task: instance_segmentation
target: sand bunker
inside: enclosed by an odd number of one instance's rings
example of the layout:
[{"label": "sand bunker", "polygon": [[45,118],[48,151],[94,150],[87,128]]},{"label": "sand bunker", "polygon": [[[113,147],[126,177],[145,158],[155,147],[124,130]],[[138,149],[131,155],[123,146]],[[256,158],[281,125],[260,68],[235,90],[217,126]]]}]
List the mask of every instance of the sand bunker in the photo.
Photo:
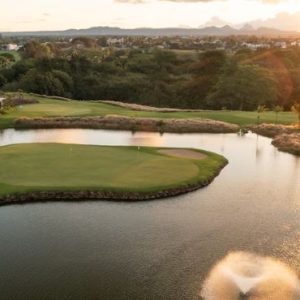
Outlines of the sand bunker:
[{"label": "sand bunker", "polygon": [[170,108],[161,108],[144,105],[132,103],[123,102],[110,100],[103,100],[99,102],[101,102],[104,103],[121,107],[137,111],[157,112],[198,112],[203,110],[184,109]]},{"label": "sand bunker", "polygon": [[159,150],[158,153],[159,153],[171,156],[182,158],[194,159],[199,160],[205,159],[207,157],[206,155],[196,151],[184,149],[162,149],[164,150]]}]

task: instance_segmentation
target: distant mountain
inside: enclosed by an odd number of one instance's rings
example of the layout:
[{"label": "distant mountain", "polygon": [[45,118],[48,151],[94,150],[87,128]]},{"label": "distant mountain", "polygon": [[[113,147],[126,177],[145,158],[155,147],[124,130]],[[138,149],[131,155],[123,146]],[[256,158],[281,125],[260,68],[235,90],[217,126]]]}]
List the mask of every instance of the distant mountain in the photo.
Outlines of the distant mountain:
[{"label": "distant mountain", "polygon": [[262,36],[266,35],[271,36],[285,36],[300,35],[300,32],[286,31],[282,31],[277,29],[262,27],[255,29],[250,25],[246,25],[240,29],[236,29],[230,26],[226,25],[222,27],[211,26],[202,28],[147,28],[125,29],[117,27],[94,27],[86,29],[70,29],[63,31],[42,31],[20,32],[3,32],[2,36],[30,36],[34,37],[43,36],[63,36],[67,37],[78,36],[218,36],[241,35],[253,35]]},{"label": "distant mountain", "polygon": [[240,31],[245,32],[249,32],[253,33],[253,31],[255,31],[254,27],[253,26],[249,24],[245,24],[240,30]]}]

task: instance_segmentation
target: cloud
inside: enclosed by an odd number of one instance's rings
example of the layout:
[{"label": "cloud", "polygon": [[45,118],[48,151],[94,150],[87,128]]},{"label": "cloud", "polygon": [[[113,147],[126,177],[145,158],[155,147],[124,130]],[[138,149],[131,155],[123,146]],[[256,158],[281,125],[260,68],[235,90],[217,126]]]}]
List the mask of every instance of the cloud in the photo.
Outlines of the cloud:
[{"label": "cloud", "polygon": [[287,0],[262,0],[263,3],[272,4],[277,4],[281,2],[285,2]]},{"label": "cloud", "polygon": [[235,25],[230,22],[226,21],[217,16],[215,16],[213,17],[203,24],[201,27],[205,27],[212,26],[222,27],[228,25],[233,26]]},{"label": "cloud", "polygon": [[[206,3],[210,2],[225,1],[225,0],[156,0],[159,2],[165,2],[182,3]],[[148,0],[114,0],[115,2],[120,3],[137,4],[143,4],[149,2]],[[267,1],[271,1],[269,0],[264,0]],[[229,0],[226,0],[227,1]]]},{"label": "cloud", "polygon": [[277,28],[283,30],[299,30],[300,26],[300,12],[293,13],[289,13],[284,12],[277,14],[275,17],[264,20],[257,20],[249,23],[255,27],[272,27]]},{"label": "cloud", "polygon": [[221,1],[219,0],[158,0],[161,1],[170,2],[181,3],[185,2],[186,4],[186,2],[193,3],[198,3],[196,2],[200,3],[209,2]]},{"label": "cloud", "polygon": [[119,3],[123,3],[136,4],[142,4],[146,2],[145,0],[115,0],[115,2]]},{"label": "cloud", "polygon": [[[230,1],[228,0],[156,0],[159,2],[164,2],[183,3],[204,3],[222,1]],[[148,2],[147,0],[115,0],[115,2],[121,3],[138,4],[142,4]],[[257,0],[259,1],[268,4],[277,4],[281,2],[285,2],[288,0]]]}]

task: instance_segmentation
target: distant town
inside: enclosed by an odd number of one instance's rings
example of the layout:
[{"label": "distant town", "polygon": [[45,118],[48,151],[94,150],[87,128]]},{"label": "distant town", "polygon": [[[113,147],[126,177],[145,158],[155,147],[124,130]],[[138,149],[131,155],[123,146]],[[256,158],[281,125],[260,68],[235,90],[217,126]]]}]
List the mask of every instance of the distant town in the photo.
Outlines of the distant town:
[{"label": "distant town", "polygon": [[5,51],[19,51],[30,39],[35,39],[42,43],[53,44],[61,50],[91,48],[101,48],[105,49],[109,48],[124,49],[148,49],[155,48],[173,50],[192,50],[196,51],[221,50],[234,53],[242,49],[247,49],[255,51],[262,49],[278,48],[283,49],[296,47],[300,47],[300,37],[269,37],[247,36],[228,36],[224,37],[216,36],[197,37],[177,36],[166,37],[158,36],[116,36],[86,37],[11,37],[4,37],[0,35],[0,50]]}]

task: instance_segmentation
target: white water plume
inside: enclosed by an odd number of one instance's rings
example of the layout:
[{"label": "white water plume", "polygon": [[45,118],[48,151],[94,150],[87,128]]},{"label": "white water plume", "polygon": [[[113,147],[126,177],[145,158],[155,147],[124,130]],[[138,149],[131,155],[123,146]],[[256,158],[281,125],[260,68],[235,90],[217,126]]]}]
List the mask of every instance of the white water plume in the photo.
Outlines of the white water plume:
[{"label": "white water plume", "polygon": [[235,252],[228,255],[214,266],[204,283],[201,293],[203,300],[238,300],[242,299],[253,300],[300,300],[300,284],[296,273],[285,264],[277,260],[270,257],[264,257],[249,253],[243,252]]}]

